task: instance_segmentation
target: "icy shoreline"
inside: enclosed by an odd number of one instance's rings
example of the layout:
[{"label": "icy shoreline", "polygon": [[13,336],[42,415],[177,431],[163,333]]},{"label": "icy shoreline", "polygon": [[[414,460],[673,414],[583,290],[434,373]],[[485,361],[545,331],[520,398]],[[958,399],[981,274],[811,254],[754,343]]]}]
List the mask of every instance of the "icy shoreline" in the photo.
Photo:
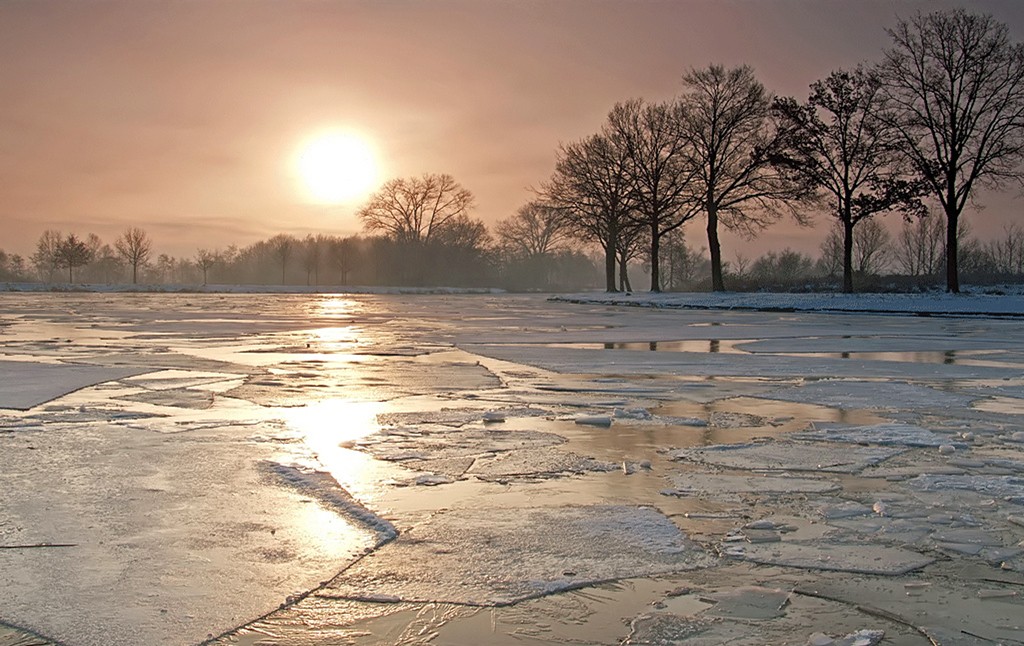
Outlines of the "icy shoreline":
[{"label": "icy shoreline", "polygon": [[76,283],[9,283],[0,283],[0,292],[17,293],[62,293],[66,292],[83,293],[205,293],[274,294],[344,294],[403,295],[418,294],[433,295],[456,294],[502,294],[506,291],[496,288],[465,288],[440,286],[426,287],[396,286],[321,286],[285,285],[243,285],[221,284],[197,285],[175,284],[98,284]]},{"label": "icy shoreline", "polygon": [[548,299],[556,302],[678,309],[700,309],[742,311],[774,311],[891,314],[928,316],[981,316],[1024,317],[1024,294],[1019,286],[1003,287],[997,290],[1004,293],[984,293],[980,291],[958,294],[936,293],[916,294],[760,293],[590,293],[557,295]]}]

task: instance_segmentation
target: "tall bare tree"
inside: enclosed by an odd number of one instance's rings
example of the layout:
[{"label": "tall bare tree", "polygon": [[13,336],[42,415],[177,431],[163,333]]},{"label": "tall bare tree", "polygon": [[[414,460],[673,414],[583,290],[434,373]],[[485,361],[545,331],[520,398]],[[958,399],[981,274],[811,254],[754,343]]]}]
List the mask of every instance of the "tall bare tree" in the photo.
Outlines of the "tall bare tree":
[{"label": "tall bare tree", "polygon": [[152,243],[144,230],[137,227],[129,227],[115,242],[115,247],[118,253],[132,269],[132,283],[137,283],[139,268],[145,266],[148,262],[152,252]]},{"label": "tall bare tree", "polygon": [[898,165],[897,139],[894,132],[880,121],[876,114],[882,99],[878,77],[860,66],[853,71],[835,70],[826,79],[812,83],[810,96],[804,105],[790,98],[777,100],[772,108],[794,129],[793,144],[783,157],[815,188],[827,194],[833,206],[831,213],[839,222],[842,232],[842,259],[843,293],[853,293],[854,256],[856,243],[853,227],[876,214],[894,210],[903,211],[905,215],[922,214],[924,207],[917,198],[920,191],[919,184],[901,178]]},{"label": "tall bare tree", "polygon": [[340,274],[341,285],[348,285],[348,276],[358,264],[360,252],[359,238],[351,237],[342,239],[336,238],[331,239],[328,246],[328,254],[331,262],[338,270]]},{"label": "tall bare tree", "polygon": [[617,292],[615,274],[620,232],[628,223],[629,214],[633,208],[633,187],[630,174],[628,149],[617,134],[603,132],[573,143],[559,147],[555,170],[550,181],[543,188],[545,201],[561,211],[576,234],[583,239],[600,245],[605,255],[605,282],[607,292]]},{"label": "tall bare tree", "polygon": [[473,194],[458,183],[450,174],[425,174],[418,178],[396,178],[385,183],[357,213],[367,230],[383,232],[397,242],[405,243],[428,244],[451,219],[468,214],[475,205]]},{"label": "tall bare tree", "polygon": [[752,68],[744,66],[727,69],[719,64],[702,69],[693,69],[682,78],[686,90],[680,99],[684,109],[681,125],[683,136],[691,142],[691,153],[697,170],[695,198],[699,200],[706,216],[713,290],[724,291],[724,287],[719,225],[751,234],[775,221],[783,208],[798,216],[791,201],[806,195],[806,189],[790,172],[774,163],[782,148],[788,144],[788,133],[776,127],[770,118],[773,98],[755,77]]},{"label": "tall bare tree", "polygon": [[922,14],[901,22],[889,33],[894,43],[881,64],[886,103],[879,116],[899,133],[902,152],[921,177],[931,195],[941,203],[946,219],[946,291],[959,293],[957,230],[961,213],[980,187],[999,188],[1024,181],[1021,164],[1024,159],[1024,46],[1010,41],[1007,27],[988,14],[973,14],[961,9]]},{"label": "tall bare tree", "polygon": [[693,199],[692,183],[698,170],[690,153],[689,140],[684,137],[680,125],[683,107],[677,103],[646,104],[638,99],[614,106],[608,117],[609,128],[619,136],[625,145],[630,160],[629,171],[634,190],[635,219],[647,229],[651,272],[651,291],[656,292],[661,290],[659,255],[661,238],[699,214],[701,209],[701,201]]}]

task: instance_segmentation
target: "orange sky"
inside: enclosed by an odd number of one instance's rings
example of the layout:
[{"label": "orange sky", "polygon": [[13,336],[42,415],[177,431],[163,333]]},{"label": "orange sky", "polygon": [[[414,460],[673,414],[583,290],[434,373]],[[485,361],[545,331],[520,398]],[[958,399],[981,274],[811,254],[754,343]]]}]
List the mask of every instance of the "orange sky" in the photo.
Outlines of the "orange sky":
[{"label": "orange sky", "polygon": [[[99,235],[110,242],[128,225],[144,226],[154,239],[157,252],[191,256],[198,246],[242,245],[279,233],[356,233],[360,228],[353,214],[358,205],[323,206],[308,203],[290,166],[300,142],[319,130],[336,127],[360,130],[378,147],[385,177],[448,172],[477,196],[476,215],[490,224],[511,214],[551,172],[556,145],[595,132],[613,102],[634,97],[663,100],[679,92],[681,75],[691,66],[750,63],[771,91],[805,98],[807,85],[835,68],[878,57],[896,17],[953,3],[873,0],[259,0],[7,1],[0,6],[0,195],[1,249],[29,254],[44,227]],[[725,239],[725,256],[788,246],[815,253],[826,227],[803,231],[780,223],[754,244]],[[1024,32],[1024,2],[980,1],[961,4],[997,15],[1019,40]],[[1020,202],[1003,197],[971,220],[981,236],[995,235],[1005,218],[1020,211]]]}]

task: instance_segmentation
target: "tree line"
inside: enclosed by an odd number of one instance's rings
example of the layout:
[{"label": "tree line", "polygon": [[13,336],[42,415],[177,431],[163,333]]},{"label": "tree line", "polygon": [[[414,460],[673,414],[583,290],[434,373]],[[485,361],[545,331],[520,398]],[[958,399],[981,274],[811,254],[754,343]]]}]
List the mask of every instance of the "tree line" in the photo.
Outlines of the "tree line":
[{"label": "tree line", "polygon": [[936,206],[944,219],[943,263],[947,291],[959,292],[959,232],[962,212],[981,188],[1000,189],[1024,182],[1024,46],[1010,41],[1007,27],[989,15],[957,10],[920,14],[888,31],[893,43],[879,61],[835,72],[811,85],[807,101],[771,95],[748,66],[693,68],[682,77],[683,92],[673,100],[654,104],[635,99],[614,105],[598,134],[558,147],[556,170],[541,192],[541,199],[569,221],[576,236],[598,245],[604,252],[606,290],[622,289],[615,274],[642,245],[651,265],[651,291],[660,291],[662,240],[691,220],[702,218],[706,226],[712,290],[725,290],[720,234],[722,227],[752,236],[786,214],[806,225],[812,212],[823,211],[839,222],[843,292],[854,291],[855,228],[880,214],[895,212],[910,220],[925,218]]},{"label": "tree line", "polygon": [[[515,289],[585,289],[602,283],[607,291],[630,290],[629,267],[639,265],[650,277],[650,290],[694,288],[749,289],[753,284],[838,280],[843,292],[872,285],[867,279],[889,272],[928,282],[941,272],[948,292],[959,292],[961,272],[977,280],[1021,275],[1021,230],[1010,226],[1002,240],[985,245],[969,237],[962,213],[982,188],[999,189],[1024,184],[1024,45],[1010,41],[1007,27],[990,16],[959,9],[917,15],[888,31],[893,42],[878,61],[835,72],[812,84],[806,101],[769,93],[749,66],[692,68],[682,77],[683,91],[672,100],[654,103],[636,99],[615,103],[598,133],[557,147],[555,169],[529,202],[490,231],[472,215],[475,197],[448,174],[390,179],[357,211],[365,236],[279,235],[243,248],[199,249],[194,258],[152,257],[152,244],[142,229],[130,227],[110,247],[91,234],[85,238],[45,231],[29,261],[39,277],[49,281],[64,270],[73,283],[76,270],[104,280],[130,268],[132,282],[206,282],[401,285],[503,286]],[[724,228],[751,237],[786,216],[807,227],[814,213],[825,213],[832,224],[818,260],[787,250],[750,261],[739,256],[731,264],[724,259],[720,234]],[[706,244],[697,250],[686,242],[683,228],[697,220],[705,224]],[[1,256],[0,277],[28,274],[24,258]],[[888,212],[902,216],[905,225],[895,241],[875,218]]]}]

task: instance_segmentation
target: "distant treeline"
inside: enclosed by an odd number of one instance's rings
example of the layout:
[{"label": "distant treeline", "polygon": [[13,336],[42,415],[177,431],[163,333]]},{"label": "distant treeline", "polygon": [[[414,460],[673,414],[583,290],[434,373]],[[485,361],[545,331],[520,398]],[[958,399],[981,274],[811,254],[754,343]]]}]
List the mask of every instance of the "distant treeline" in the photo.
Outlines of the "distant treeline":
[{"label": "distant treeline", "polygon": [[[546,219],[553,213],[531,203],[510,218],[497,224],[493,235],[478,221],[460,236],[439,236],[426,244],[383,236],[280,235],[243,247],[199,249],[191,258],[152,253],[152,241],[143,229],[130,228],[111,245],[91,233],[84,237],[48,230],[41,235],[34,253],[28,259],[0,251],[0,282],[143,283],[197,285],[207,284],[345,286],[414,286],[499,287],[514,291],[580,291],[602,287],[603,269],[599,255]],[[942,286],[945,271],[945,230],[942,218],[923,218],[905,222],[895,236],[873,219],[856,228],[853,250],[854,280],[859,291],[912,290]],[[787,248],[752,258],[739,255],[724,263],[724,275],[735,291],[780,290],[840,290],[842,286],[842,230],[835,226],[824,241],[816,258]],[[973,284],[1024,283],[1024,229],[1010,224],[999,238],[984,242],[970,235],[962,220],[959,235],[961,274]],[[659,261],[665,291],[707,291],[712,288],[711,265],[704,248],[689,246],[680,228],[665,236]],[[650,258],[640,249],[627,260],[627,270],[616,275],[622,290],[633,290],[632,280],[650,276]]]}]

